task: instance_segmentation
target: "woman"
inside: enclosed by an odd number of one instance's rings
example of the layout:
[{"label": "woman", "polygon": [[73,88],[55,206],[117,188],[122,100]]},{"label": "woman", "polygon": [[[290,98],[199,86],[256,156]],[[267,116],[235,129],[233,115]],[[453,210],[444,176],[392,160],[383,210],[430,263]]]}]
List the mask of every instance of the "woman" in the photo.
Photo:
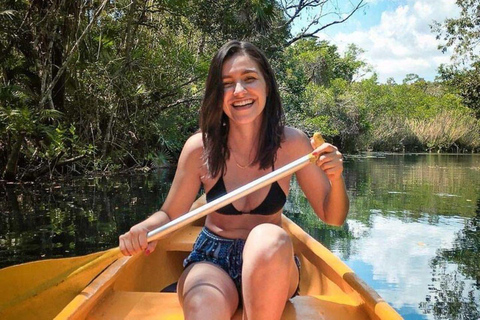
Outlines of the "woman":
[{"label": "woman", "polygon": [[[178,217],[189,209],[202,185],[206,193],[208,202],[222,195],[312,152],[311,142],[301,131],[283,126],[283,112],[275,79],[271,68],[262,52],[250,43],[231,41],[224,45],[213,58],[207,79],[205,96],[201,107],[200,132],[189,138],[181,153],[176,174],[169,193],[161,209],[120,237],[120,248],[125,255],[132,255],[144,250],[147,255],[154,250],[156,243],[147,244],[146,237],[147,232]],[[293,252],[293,247],[288,235],[281,227],[281,214],[289,189],[290,175],[208,215],[204,227],[195,244],[194,249],[184,263],[185,269],[178,283],[177,291],[186,319],[230,319],[240,304],[244,305],[244,319],[280,319],[287,300],[296,294],[299,281],[299,264]],[[318,157],[317,166],[308,165],[296,173],[298,182],[319,218],[329,224],[340,226],[346,218],[349,204],[342,175],[343,167],[341,153],[332,145],[325,143],[314,151]]]}]

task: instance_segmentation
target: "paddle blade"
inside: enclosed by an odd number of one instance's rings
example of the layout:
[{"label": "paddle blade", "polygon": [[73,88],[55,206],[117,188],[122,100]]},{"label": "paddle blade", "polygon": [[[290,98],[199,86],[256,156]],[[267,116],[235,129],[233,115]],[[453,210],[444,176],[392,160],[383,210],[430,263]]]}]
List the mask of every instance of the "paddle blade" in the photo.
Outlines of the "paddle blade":
[{"label": "paddle blade", "polygon": [[121,256],[119,248],[79,257],[45,260],[32,262],[5,268],[0,270],[0,315],[0,319],[52,319],[89,283],[103,270]]}]

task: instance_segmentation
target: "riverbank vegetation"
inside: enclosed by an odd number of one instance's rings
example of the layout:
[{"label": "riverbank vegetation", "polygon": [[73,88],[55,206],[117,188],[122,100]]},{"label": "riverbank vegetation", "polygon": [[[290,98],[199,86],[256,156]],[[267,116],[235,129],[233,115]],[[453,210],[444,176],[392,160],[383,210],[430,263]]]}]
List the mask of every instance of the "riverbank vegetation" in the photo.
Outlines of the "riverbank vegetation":
[{"label": "riverbank vegetation", "polygon": [[[136,0],[120,1],[23,1],[7,0],[0,5],[0,166],[4,180],[29,180],[57,174],[81,174],[89,172],[109,172],[134,168],[148,168],[165,166],[175,163],[184,141],[198,129],[198,110],[202,97],[207,70],[212,54],[228,39],[243,39],[253,42],[265,51],[275,68],[286,112],[286,123],[310,133],[319,130],[347,154],[367,150],[433,152],[441,151],[470,152],[480,149],[478,56],[469,57],[471,63],[463,67],[457,64],[440,68],[438,81],[426,81],[417,75],[407,75],[402,83],[379,83],[373,69],[360,59],[361,49],[352,45],[343,53],[330,43],[315,41],[315,34],[332,24],[342,23],[365,5],[364,1],[354,2],[349,12],[340,12],[328,1],[280,1],[262,0],[240,1],[181,0],[167,1]],[[338,20],[325,20],[331,15],[310,17],[310,26],[297,34],[292,34],[291,27],[301,13],[313,6],[322,7],[324,12],[337,13]],[[455,28],[445,30],[439,22],[434,31],[445,37],[454,34]],[[457,42],[451,41],[445,46],[455,47]],[[469,5],[473,8],[478,4],[478,0]]]}]

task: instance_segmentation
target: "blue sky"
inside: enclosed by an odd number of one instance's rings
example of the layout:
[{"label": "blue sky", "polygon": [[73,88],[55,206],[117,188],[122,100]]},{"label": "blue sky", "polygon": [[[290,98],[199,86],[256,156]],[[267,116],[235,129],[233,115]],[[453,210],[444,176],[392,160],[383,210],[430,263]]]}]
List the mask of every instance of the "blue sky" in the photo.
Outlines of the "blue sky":
[{"label": "blue sky", "polygon": [[[394,78],[397,83],[401,83],[407,74],[414,73],[427,80],[434,80],[439,65],[450,61],[450,53],[445,54],[436,48],[440,43],[436,38],[436,34],[432,33],[430,27],[434,20],[441,22],[446,18],[453,18],[458,16],[459,10],[454,0],[367,0],[367,6],[354,14],[347,22],[330,27],[318,34],[319,38],[338,46],[341,53],[350,43],[354,43],[366,52],[360,57],[371,65],[378,75],[380,82],[384,82],[390,77]],[[316,12],[312,11],[303,16],[301,20],[292,29],[294,34],[304,27],[309,15],[313,16]],[[351,1],[336,1],[346,13]],[[329,20],[320,20],[325,24]]]}]

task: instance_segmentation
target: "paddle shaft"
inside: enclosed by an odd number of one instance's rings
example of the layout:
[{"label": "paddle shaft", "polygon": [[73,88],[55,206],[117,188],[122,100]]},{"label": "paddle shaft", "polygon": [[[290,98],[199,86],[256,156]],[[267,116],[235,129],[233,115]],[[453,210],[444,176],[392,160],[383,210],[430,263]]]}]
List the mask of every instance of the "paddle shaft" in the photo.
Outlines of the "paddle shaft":
[{"label": "paddle shaft", "polygon": [[236,189],[217,199],[206,204],[183,215],[178,218],[147,233],[147,238],[149,242],[162,238],[168,234],[177,230],[192,222],[213,212],[253,192],[293,173],[304,167],[317,158],[311,154],[308,154],[280,168],[241,187]]}]

